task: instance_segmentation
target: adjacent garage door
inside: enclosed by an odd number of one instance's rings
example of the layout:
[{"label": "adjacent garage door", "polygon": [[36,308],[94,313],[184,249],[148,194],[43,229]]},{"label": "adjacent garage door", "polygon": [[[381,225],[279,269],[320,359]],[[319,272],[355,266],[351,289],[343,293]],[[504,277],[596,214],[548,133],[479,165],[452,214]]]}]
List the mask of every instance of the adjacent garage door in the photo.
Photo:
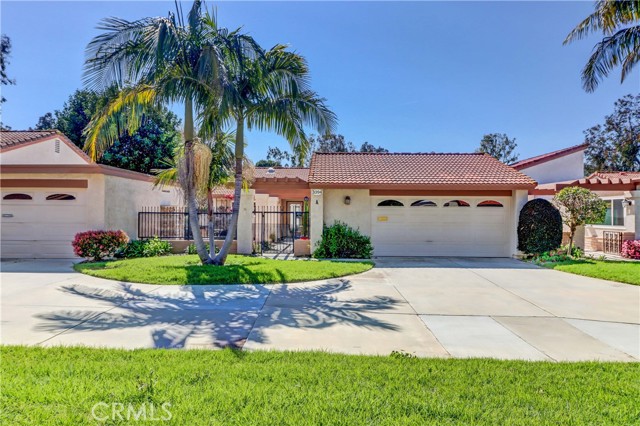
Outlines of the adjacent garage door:
[{"label": "adjacent garage door", "polygon": [[66,258],[74,256],[71,243],[76,233],[87,230],[87,210],[85,190],[76,190],[72,191],[55,190],[3,190],[2,195],[2,218],[0,255],[4,258]]},{"label": "adjacent garage door", "polygon": [[468,197],[386,197],[372,197],[372,240],[375,256],[466,256],[489,257],[510,257],[509,247],[511,223],[509,214],[511,197],[486,198]]}]

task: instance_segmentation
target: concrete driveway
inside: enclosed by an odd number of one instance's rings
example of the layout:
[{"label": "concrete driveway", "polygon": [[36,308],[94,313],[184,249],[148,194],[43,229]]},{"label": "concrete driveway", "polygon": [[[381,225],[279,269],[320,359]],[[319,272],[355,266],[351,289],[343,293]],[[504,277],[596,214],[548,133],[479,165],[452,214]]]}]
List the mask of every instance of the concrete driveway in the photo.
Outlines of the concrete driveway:
[{"label": "concrete driveway", "polygon": [[5,344],[52,345],[81,345],[132,348],[148,347],[179,348],[240,347],[247,349],[311,350],[387,355],[395,350],[431,357],[484,357],[537,360],[599,360],[636,361],[640,359],[640,287],[577,276],[539,268],[511,259],[410,258],[406,259],[378,259],[376,268],[363,274],[338,280],[284,285],[172,286],[130,284],[98,279],[74,273],[68,260],[1,262],[1,342]]}]

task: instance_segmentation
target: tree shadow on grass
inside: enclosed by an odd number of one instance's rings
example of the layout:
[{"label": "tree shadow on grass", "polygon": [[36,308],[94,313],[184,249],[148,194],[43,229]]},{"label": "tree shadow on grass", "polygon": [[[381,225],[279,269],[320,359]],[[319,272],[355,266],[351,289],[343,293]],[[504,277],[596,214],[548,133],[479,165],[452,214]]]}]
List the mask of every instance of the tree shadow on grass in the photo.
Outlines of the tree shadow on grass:
[{"label": "tree shadow on grass", "polygon": [[[158,348],[211,347],[241,348],[250,334],[252,340],[261,343],[268,343],[263,331],[271,327],[283,326],[302,329],[306,328],[321,329],[343,324],[370,329],[401,331],[396,326],[370,314],[387,312],[402,301],[393,298],[376,296],[368,298],[346,299],[341,293],[351,290],[352,286],[347,280],[314,285],[278,286],[275,303],[262,311],[271,291],[271,286],[257,285],[206,286],[160,287],[153,290],[145,290],[130,284],[120,283],[114,290],[84,285],[69,285],[60,288],[63,293],[99,303],[100,307],[90,309],[78,308],[52,311],[36,315],[42,321],[36,326],[37,330],[58,333],[64,332],[62,340],[57,337],[50,343],[56,344],[56,340],[68,343],[71,334],[72,343],[83,344],[83,338],[79,333],[88,332],[104,333],[104,345],[109,346],[106,339],[125,344],[126,340],[141,339],[141,344],[136,346],[149,346],[143,340],[152,337],[152,346]],[[269,326],[254,330],[254,325],[259,315],[269,315]],[[122,335],[115,335],[110,331],[122,331]]]}]

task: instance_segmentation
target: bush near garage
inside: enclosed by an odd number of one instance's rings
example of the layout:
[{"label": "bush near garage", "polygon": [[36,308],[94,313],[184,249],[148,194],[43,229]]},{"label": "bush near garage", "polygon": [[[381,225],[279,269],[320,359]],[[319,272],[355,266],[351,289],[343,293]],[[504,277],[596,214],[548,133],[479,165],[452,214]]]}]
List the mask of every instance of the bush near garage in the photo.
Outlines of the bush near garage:
[{"label": "bush near garage", "polygon": [[366,259],[371,258],[373,249],[369,237],[360,233],[359,230],[353,228],[342,222],[336,221],[332,226],[324,226],[321,240],[313,254],[314,258],[353,258]]},{"label": "bush near garage", "polygon": [[172,247],[170,243],[159,239],[157,236],[147,240],[133,240],[124,246],[116,253],[116,257],[128,258],[151,257],[166,255],[171,253]]},{"label": "bush near garage", "polygon": [[625,240],[622,245],[621,255],[626,258],[635,259],[640,259],[640,240]]},{"label": "bush near garage", "polygon": [[554,250],[561,246],[563,230],[561,213],[548,201],[544,199],[534,199],[527,202],[520,212],[517,232],[518,236],[518,249],[523,252],[529,254],[538,254]]},{"label": "bush near garage", "polygon": [[117,251],[127,244],[129,238],[125,232],[121,230],[94,230],[77,233],[72,243],[74,253],[78,256],[97,261],[109,257],[113,257]]}]

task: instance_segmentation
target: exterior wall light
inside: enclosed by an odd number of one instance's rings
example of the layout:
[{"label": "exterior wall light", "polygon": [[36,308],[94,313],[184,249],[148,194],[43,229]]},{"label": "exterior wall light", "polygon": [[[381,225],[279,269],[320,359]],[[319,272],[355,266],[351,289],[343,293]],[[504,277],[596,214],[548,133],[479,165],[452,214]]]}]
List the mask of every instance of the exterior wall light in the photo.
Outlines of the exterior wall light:
[{"label": "exterior wall light", "polygon": [[351,200],[350,196],[346,196],[344,199],[344,204],[346,205],[350,205],[351,201]]}]

